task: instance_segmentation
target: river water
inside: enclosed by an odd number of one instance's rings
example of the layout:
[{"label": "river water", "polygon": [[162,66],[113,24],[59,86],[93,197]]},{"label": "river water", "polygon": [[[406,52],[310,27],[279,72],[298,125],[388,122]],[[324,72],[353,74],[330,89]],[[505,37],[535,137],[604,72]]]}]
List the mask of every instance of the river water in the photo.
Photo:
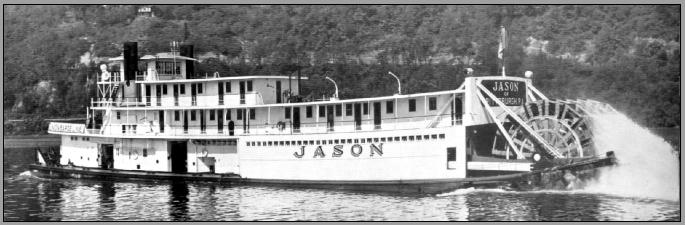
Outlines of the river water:
[{"label": "river water", "polygon": [[651,198],[643,198],[578,191],[551,191],[519,192],[496,189],[464,189],[438,195],[399,195],[376,193],[364,193],[317,189],[297,189],[256,186],[231,186],[217,183],[197,182],[190,183],[165,181],[115,181],[64,179],[42,179],[29,175],[25,166],[34,161],[25,150],[5,149],[3,163],[4,221],[51,221],[116,220],[151,221],[284,220],[323,220],[327,221],[386,220],[420,220],[443,221],[447,220],[490,221],[513,221],[528,220],[543,221],[650,220],[680,220],[680,201]]}]

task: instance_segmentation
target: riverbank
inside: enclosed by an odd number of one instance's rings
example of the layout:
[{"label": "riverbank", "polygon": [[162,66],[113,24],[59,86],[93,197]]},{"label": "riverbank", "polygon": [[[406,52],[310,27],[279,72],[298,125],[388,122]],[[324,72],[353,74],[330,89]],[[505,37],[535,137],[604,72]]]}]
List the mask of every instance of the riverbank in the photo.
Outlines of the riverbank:
[{"label": "riverbank", "polygon": [[53,146],[59,146],[61,140],[59,135],[47,134],[41,134],[37,135],[25,135],[7,136],[3,136],[3,149],[20,148],[48,147]]}]

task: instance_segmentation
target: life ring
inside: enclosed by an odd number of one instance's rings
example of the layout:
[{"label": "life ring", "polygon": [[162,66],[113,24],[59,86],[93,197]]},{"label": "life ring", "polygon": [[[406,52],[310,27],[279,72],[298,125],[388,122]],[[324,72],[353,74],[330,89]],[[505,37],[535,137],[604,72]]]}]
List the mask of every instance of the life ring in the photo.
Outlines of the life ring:
[{"label": "life ring", "polygon": [[204,148],[201,153],[202,157],[207,157],[208,155],[208,150],[205,148]]}]

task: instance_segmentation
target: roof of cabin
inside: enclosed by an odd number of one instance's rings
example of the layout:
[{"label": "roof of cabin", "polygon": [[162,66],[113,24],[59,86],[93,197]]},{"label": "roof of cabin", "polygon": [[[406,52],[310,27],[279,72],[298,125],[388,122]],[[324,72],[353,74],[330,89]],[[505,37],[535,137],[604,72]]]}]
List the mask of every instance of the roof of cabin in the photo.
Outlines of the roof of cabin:
[{"label": "roof of cabin", "polygon": [[[295,80],[297,79],[296,75],[291,77],[279,75],[250,75],[246,76],[242,76],[220,77],[210,77],[202,79],[179,79],[165,80],[143,81],[137,81],[137,83],[183,83],[202,82],[219,81],[242,80],[247,80],[270,79],[290,79]],[[309,77],[301,76],[300,80],[308,80]]]},{"label": "roof of cabin", "polygon": [[[175,55],[169,52],[161,52],[163,53],[158,53],[154,55],[146,55],[139,58],[141,60],[146,60],[165,59],[169,59],[186,60],[199,61],[196,59],[184,56],[181,56],[177,54]],[[123,61],[123,55],[117,57],[109,58],[110,61]]]}]

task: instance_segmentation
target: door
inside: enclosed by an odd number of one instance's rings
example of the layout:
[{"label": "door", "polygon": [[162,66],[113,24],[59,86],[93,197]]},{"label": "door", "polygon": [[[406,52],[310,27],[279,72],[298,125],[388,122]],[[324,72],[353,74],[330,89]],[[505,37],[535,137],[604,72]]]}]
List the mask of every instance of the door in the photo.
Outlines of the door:
[{"label": "door", "polygon": [[334,131],[334,116],[335,118],[334,111],[334,106],[332,105],[328,105],[327,108],[327,126],[329,131]]},{"label": "door", "polygon": [[277,103],[281,103],[282,101],[281,85],[281,81],[276,81],[276,97]]},{"label": "door", "polygon": [[299,133],[300,131],[300,107],[294,107],[292,112],[293,112],[292,116],[293,122],[293,130],[295,133]]},{"label": "door", "polygon": [[165,118],[164,111],[160,110],[159,113],[159,127],[160,133],[164,133],[165,122]]},{"label": "door", "polygon": [[217,123],[218,133],[221,134],[223,133],[223,122],[224,118],[223,115],[223,111],[222,109],[218,109],[217,112]]},{"label": "door", "polygon": [[151,85],[146,85],[145,88],[146,104],[147,106],[151,106]]},{"label": "door", "polygon": [[100,163],[100,167],[103,169],[112,169],[114,160],[113,153],[113,145],[111,144],[102,144],[101,146],[101,150],[100,154],[101,158]]},{"label": "door", "polygon": [[205,133],[206,131],[205,115],[204,110],[199,110],[200,122],[201,133]]},{"label": "door", "polygon": [[357,130],[361,130],[361,120],[362,116],[361,109],[361,104],[359,103],[355,103],[354,106],[354,115],[355,129]]},{"label": "door", "polygon": [[171,172],[176,173],[187,173],[187,141],[171,141],[170,143],[171,147],[171,151],[170,155],[171,161]]},{"label": "door", "polygon": [[161,85],[156,85],[155,91],[156,93],[156,104],[157,106],[161,106],[161,98],[162,90]]},{"label": "door", "polygon": [[377,129],[381,129],[381,107],[381,103],[379,102],[374,102],[373,105],[373,112],[374,128]]},{"label": "door", "polygon": [[187,111],[184,111],[183,114],[184,119],[183,122],[183,127],[184,133],[188,133],[188,115]]},{"label": "door", "polygon": [[218,83],[218,97],[219,101],[218,103],[219,105],[223,105],[224,103],[224,91],[222,83]]},{"label": "door", "polygon": [[240,104],[245,104],[245,83],[244,81],[240,81],[239,84],[239,90],[240,100]]},{"label": "door", "polygon": [[179,104],[179,93],[178,84],[174,84],[173,87],[174,104],[176,106],[180,105]]},{"label": "door", "polygon": [[191,105],[195,106],[197,103],[197,88],[196,84],[191,84]]}]

